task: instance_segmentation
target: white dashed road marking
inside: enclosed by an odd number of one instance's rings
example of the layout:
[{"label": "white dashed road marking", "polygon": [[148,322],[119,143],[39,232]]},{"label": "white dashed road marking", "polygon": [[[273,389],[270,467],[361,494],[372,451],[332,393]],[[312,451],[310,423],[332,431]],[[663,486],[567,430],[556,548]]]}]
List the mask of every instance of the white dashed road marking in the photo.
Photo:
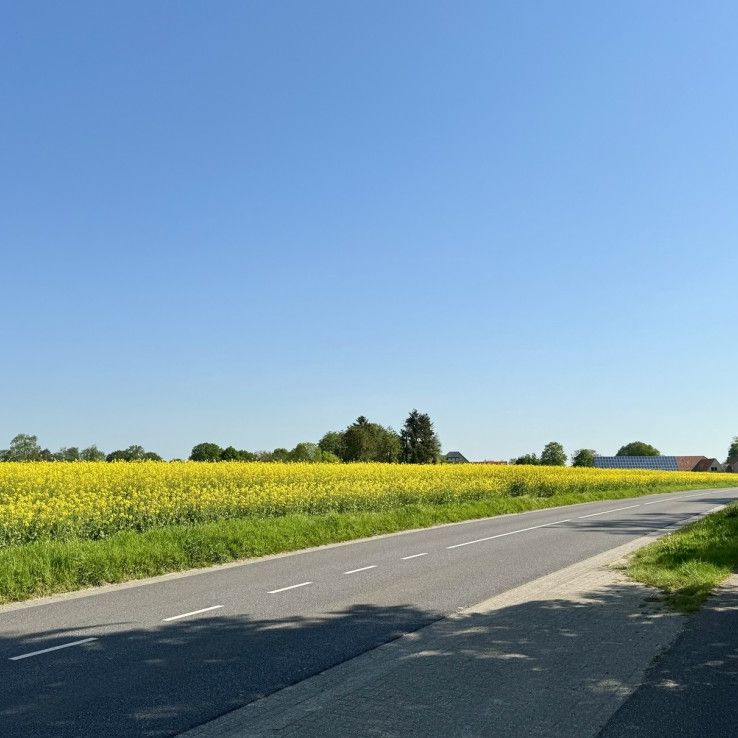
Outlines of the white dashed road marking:
[{"label": "white dashed road marking", "polygon": [[16,661],[40,655],[59,650],[92,642],[97,640],[96,636],[60,645],[40,650],[12,657],[8,660]]},{"label": "white dashed road marking", "polygon": [[678,496],[665,498],[643,503],[643,505],[650,505],[673,501],[674,500],[687,500],[696,499],[712,493],[713,492],[704,492],[697,495],[691,496]]},{"label": "white dashed road marking", "polygon": [[564,519],[548,523],[508,532],[474,540],[445,547],[448,550],[491,540],[512,535],[537,529],[551,526],[571,521],[573,519]]},{"label": "white dashed road marking", "polygon": [[268,592],[268,594],[274,594],[306,586],[310,585],[314,582],[310,581],[305,582],[276,589]]},{"label": "white dashed road marking", "polygon": [[[449,550],[513,535],[569,522],[574,520],[570,518],[511,531],[452,545],[445,548]],[[675,500],[685,500],[696,499],[710,494],[714,491],[709,491],[686,497],[675,497],[671,496],[638,504],[615,508],[580,516],[576,519],[584,519],[644,506],[663,503]],[[98,637],[89,637],[83,639],[15,656],[8,658],[12,661],[17,661],[64,649],[97,641]],[[166,618],[162,622],[170,622],[223,608],[222,604],[208,607]],[[268,594],[275,594],[312,585],[312,580],[268,591]],[[378,565],[370,565],[343,572],[345,576],[374,569]],[[429,555],[427,551],[401,557],[401,560],[409,560]],[[725,505],[717,505],[706,512],[710,513],[722,509]],[[682,524],[678,523],[670,527],[677,528]]]},{"label": "white dashed road marking", "polygon": [[642,505],[639,504],[617,508],[607,510],[599,512],[586,515],[580,516],[576,519],[581,519],[593,517],[624,510],[640,507]]},{"label": "white dashed road marking", "polygon": [[206,612],[222,608],[222,605],[213,606],[197,610],[166,618],[163,619],[163,622],[167,622],[174,621]]}]

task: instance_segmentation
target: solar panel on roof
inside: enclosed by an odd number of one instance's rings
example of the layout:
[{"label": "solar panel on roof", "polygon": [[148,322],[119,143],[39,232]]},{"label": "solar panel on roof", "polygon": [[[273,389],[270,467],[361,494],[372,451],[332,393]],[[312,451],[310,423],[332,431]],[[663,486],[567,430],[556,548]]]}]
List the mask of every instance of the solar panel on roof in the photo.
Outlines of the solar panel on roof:
[{"label": "solar panel on roof", "polygon": [[599,456],[594,457],[594,466],[598,468],[621,469],[641,469],[665,471],[678,471],[677,458],[674,456],[613,456],[611,457]]}]

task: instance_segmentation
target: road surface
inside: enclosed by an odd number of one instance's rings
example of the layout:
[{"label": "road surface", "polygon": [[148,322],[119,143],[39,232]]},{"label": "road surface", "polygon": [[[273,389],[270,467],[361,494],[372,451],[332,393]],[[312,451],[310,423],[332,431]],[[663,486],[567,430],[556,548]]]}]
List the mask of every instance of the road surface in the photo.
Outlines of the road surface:
[{"label": "road surface", "polygon": [[738,499],[738,488],[667,494],[591,503],[461,523],[310,550],[32,605],[0,609],[0,722],[3,736],[162,736],[176,734],[301,680],[456,611],[590,557]]},{"label": "road surface", "polygon": [[599,738],[704,738],[732,738],[738,734],[738,644],[738,575],[733,575],[690,621],[671,647],[656,660],[646,675],[645,681],[615,714],[601,732]]}]

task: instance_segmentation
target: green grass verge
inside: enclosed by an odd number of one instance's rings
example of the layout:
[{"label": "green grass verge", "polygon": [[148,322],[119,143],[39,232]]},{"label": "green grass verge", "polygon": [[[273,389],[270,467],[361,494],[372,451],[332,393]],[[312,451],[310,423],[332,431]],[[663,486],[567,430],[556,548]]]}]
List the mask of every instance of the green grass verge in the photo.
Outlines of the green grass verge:
[{"label": "green grass verge", "polygon": [[665,593],[667,602],[675,609],[687,613],[696,611],[716,586],[738,568],[738,502],[720,511],[707,516],[637,551],[631,559],[627,571],[630,577],[637,581],[662,589]]},{"label": "green grass verge", "polygon": [[[430,505],[410,505],[384,512],[336,513],[321,515],[295,514],[269,518],[244,518],[197,524],[169,526],[140,532],[122,532],[100,540],[42,541],[0,549],[0,604],[110,583],[114,583],[206,566],[409,529],[498,515],[599,500],[624,498],[649,494],[647,490],[626,488],[604,492],[560,494],[549,497],[494,497],[479,501]],[[659,489],[654,492],[685,491],[684,485],[673,489]]]}]

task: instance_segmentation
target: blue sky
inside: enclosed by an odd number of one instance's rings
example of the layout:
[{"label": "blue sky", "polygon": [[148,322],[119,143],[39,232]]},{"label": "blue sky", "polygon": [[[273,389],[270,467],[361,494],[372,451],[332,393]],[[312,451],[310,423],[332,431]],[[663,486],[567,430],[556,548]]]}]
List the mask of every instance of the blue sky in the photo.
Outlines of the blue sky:
[{"label": "blue sky", "polygon": [[738,309],[738,100],[736,93],[738,11],[732,2],[519,3],[513,2],[310,2],[6,3],[0,28],[0,352],[0,447],[18,432],[36,433],[45,446],[97,444],[107,450],[138,442],[167,456],[182,456],[204,439],[256,450],[291,445],[346,425],[359,414],[398,427],[413,406],[431,413],[446,450],[459,449],[472,458],[509,458],[554,440],[611,454],[624,442],[643,438],[668,453],[725,455],[730,438],[738,433]]}]

